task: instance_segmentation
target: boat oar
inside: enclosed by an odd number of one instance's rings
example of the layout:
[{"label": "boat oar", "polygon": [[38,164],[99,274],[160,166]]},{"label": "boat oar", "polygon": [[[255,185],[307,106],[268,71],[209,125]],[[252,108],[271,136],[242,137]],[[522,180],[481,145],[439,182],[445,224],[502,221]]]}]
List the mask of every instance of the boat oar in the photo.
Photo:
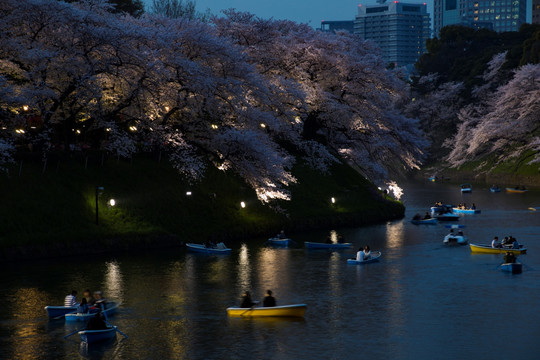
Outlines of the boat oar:
[{"label": "boat oar", "polygon": [[[110,326],[113,327],[108,321],[107,315],[104,309],[104,308],[103,304],[99,304],[101,305],[102,312],[104,316],[105,320],[105,323]],[[128,336],[121,331],[116,327],[115,330],[125,337],[125,338],[129,338]]]},{"label": "boat oar", "polygon": [[66,338],[75,334],[78,333],[78,332],[86,329],[86,327],[80,329],[78,329],[71,333],[62,337],[65,339],[66,339]]},{"label": "boat oar", "polygon": [[65,317],[65,315],[70,314],[72,314],[76,312],[78,310],[74,310],[74,311],[69,312],[53,318],[50,320],[57,320],[63,317]]}]

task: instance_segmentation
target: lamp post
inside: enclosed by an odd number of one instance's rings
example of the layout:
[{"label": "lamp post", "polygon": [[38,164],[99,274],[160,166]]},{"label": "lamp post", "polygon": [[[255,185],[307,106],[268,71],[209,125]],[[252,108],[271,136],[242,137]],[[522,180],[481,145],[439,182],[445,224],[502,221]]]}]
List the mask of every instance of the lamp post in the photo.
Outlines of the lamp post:
[{"label": "lamp post", "polygon": [[96,225],[99,225],[99,205],[98,198],[101,193],[104,189],[104,187],[98,186],[96,186],[95,191],[95,204],[96,208],[95,215],[96,213],[95,221]]}]

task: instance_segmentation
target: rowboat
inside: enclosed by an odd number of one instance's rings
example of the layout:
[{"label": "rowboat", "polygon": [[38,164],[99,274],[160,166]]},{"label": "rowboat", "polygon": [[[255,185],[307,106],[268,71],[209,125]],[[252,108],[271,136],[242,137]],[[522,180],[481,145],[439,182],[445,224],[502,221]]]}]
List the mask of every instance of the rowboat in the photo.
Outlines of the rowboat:
[{"label": "rowboat", "polygon": [[461,192],[464,193],[471,193],[472,191],[472,186],[470,184],[466,183],[461,185]]},{"label": "rowboat", "polygon": [[231,253],[231,249],[226,247],[223,243],[219,243],[214,247],[208,247],[204,244],[186,243],[186,246],[189,251],[193,252],[211,254],[227,254]]},{"label": "rowboat", "polygon": [[522,273],[522,263],[519,263],[516,262],[512,263],[504,263],[500,265],[502,271],[509,272],[513,274],[517,274]]},{"label": "rowboat", "polygon": [[305,242],[305,247],[309,249],[341,249],[348,248],[352,247],[353,243],[329,243],[309,242]]},{"label": "rowboat", "polygon": [[[76,313],[66,314],[65,317],[65,321],[68,322],[86,322],[96,314],[96,311],[93,312],[91,311],[87,313]],[[105,306],[105,310],[101,312],[103,313],[107,316],[113,315],[120,304],[116,302],[107,302]]]},{"label": "rowboat", "polygon": [[494,193],[501,192],[501,190],[498,186],[494,185],[495,186],[490,187],[490,192]]},{"label": "rowboat", "polygon": [[511,193],[524,193],[528,191],[527,189],[523,188],[506,188],[506,192]]},{"label": "rowboat", "polygon": [[347,259],[347,264],[356,265],[362,265],[371,263],[378,262],[382,254],[378,251],[374,252],[371,252],[371,255],[369,259],[361,261],[359,261],[355,259]]},{"label": "rowboat", "polygon": [[414,219],[410,222],[416,225],[424,225],[437,224],[437,218],[430,218],[428,219]]},{"label": "rowboat", "polygon": [[447,245],[466,245],[468,241],[467,237],[463,235],[457,235],[449,234],[444,237],[443,243]]},{"label": "rowboat", "polygon": [[454,214],[452,208],[453,210],[453,205],[441,205],[443,206],[439,206],[431,207],[430,212],[431,210],[431,216],[435,218],[440,221],[458,221],[459,219],[459,215]]},{"label": "rowboat", "polygon": [[472,214],[477,214],[481,213],[481,210],[477,209],[466,209],[454,208],[452,209],[454,213]]},{"label": "rowboat", "polygon": [[74,313],[77,309],[77,307],[56,306],[45,306],[45,311],[46,309],[49,318],[54,318],[61,317],[69,313]]},{"label": "rowboat", "polygon": [[93,330],[83,330],[78,332],[82,342],[89,344],[112,339],[116,336],[117,326],[108,326],[107,329]]},{"label": "rowboat", "polygon": [[266,243],[274,246],[287,247],[291,244],[292,240],[288,238],[279,238],[275,237],[273,238],[269,238]]},{"label": "rowboat", "polygon": [[287,305],[271,307],[254,307],[250,308],[230,307],[226,309],[228,316],[233,317],[304,317],[307,306],[306,304],[294,304],[290,305]]},{"label": "rowboat", "polygon": [[525,254],[527,250],[526,248],[520,248],[516,249],[504,247],[502,248],[492,248],[491,245],[487,245],[473,244],[471,242],[470,247],[472,253],[477,253],[498,254],[503,253],[510,252],[514,254]]},{"label": "rowboat", "polygon": [[428,178],[428,181],[433,182],[434,182],[438,179],[437,178],[436,176],[432,176]]}]

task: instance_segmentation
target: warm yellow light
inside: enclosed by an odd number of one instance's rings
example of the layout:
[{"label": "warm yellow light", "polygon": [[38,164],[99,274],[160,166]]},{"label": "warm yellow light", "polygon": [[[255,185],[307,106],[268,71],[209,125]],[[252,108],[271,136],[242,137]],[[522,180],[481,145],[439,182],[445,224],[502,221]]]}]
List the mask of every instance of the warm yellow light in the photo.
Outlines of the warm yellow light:
[{"label": "warm yellow light", "polygon": [[110,199],[108,202],[109,206],[113,207],[117,204],[116,203],[115,199]]},{"label": "warm yellow light", "polygon": [[78,128],[76,131],[77,134],[81,134],[81,132]]},{"label": "warm yellow light", "polygon": [[106,130],[105,128],[106,132],[110,132],[111,130],[111,128],[106,128]]},{"label": "warm yellow light", "polygon": [[169,106],[165,106],[164,108],[166,112],[169,112],[170,108]]},{"label": "warm yellow light", "polygon": [[192,192],[191,191],[187,191],[186,194],[186,196],[191,196],[192,194]]},{"label": "warm yellow light", "polygon": [[28,111],[29,110],[29,106],[27,105],[23,105],[23,107],[22,107],[24,111]]},{"label": "warm yellow light", "polygon": [[211,127],[211,128],[215,130],[219,128],[218,127],[216,124],[212,124]]},{"label": "warm yellow light", "polygon": [[246,206],[245,202],[243,201],[240,203],[241,207],[241,208],[245,208]]},{"label": "warm yellow light", "polygon": [[23,134],[26,132],[22,129],[16,129],[15,132],[19,134]]},{"label": "warm yellow light", "polygon": [[336,200],[333,196],[331,199],[332,204],[335,204]]},{"label": "warm yellow light", "polygon": [[133,126],[131,126],[129,127],[130,131],[134,131],[133,132],[137,131],[137,127]]},{"label": "warm yellow light", "polygon": [[266,128],[266,124],[262,123],[260,124],[261,128]]}]

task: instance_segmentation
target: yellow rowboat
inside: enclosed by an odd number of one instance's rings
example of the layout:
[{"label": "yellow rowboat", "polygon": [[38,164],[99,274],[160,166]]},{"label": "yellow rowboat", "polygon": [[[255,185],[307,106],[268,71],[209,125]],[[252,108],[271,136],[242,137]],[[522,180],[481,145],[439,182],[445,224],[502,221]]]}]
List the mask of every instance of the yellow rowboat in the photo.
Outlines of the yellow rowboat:
[{"label": "yellow rowboat", "polygon": [[304,317],[307,306],[306,304],[294,304],[292,305],[287,305],[271,307],[257,307],[247,308],[231,307],[227,308],[227,312],[228,316],[233,317]]},{"label": "yellow rowboat", "polygon": [[506,192],[511,193],[525,193],[529,190],[522,188],[524,189],[512,188],[506,188]]},{"label": "yellow rowboat", "polygon": [[512,249],[514,248],[492,248],[491,245],[486,245],[472,244],[471,242],[470,247],[472,253],[477,253],[494,254],[510,252],[514,254],[525,254],[527,250],[526,248]]}]

